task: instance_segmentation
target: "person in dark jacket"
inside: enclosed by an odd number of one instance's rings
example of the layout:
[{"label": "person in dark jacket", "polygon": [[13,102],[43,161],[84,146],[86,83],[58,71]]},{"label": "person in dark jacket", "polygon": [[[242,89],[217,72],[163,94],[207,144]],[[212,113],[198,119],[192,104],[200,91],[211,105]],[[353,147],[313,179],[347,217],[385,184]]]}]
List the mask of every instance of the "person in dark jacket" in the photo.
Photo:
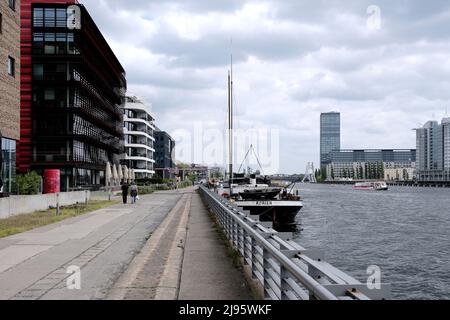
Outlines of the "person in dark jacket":
[{"label": "person in dark jacket", "polygon": [[124,182],[121,187],[122,190],[123,204],[127,204],[128,193],[129,189],[129,185],[125,182]]}]

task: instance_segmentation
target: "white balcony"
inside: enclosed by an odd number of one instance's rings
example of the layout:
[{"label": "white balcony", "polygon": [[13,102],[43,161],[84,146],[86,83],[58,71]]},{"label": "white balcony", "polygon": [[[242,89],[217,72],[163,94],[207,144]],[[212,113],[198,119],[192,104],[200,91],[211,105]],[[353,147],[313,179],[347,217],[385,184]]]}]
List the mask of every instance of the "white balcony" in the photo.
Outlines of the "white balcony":
[{"label": "white balcony", "polygon": [[145,149],[152,152],[156,152],[157,151],[153,148],[145,144],[133,143],[125,143],[125,147],[127,148],[138,149]]},{"label": "white balcony", "polygon": [[155,142],[156,141],[155,138],[148,134],[148,133],[140,131],[130,131],[126,128],[124,128],[124,134],[127,135],[144,136],[151,140]]}]

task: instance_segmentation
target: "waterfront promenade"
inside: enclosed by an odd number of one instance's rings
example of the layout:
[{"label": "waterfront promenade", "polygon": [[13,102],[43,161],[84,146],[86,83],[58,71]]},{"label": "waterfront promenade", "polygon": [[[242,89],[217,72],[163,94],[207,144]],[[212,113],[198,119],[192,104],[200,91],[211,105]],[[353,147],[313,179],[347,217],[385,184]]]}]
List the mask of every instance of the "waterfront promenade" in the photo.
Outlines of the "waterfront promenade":
[{"label": "waterfront promenade", "polygon": [[[6,238],[0,240],[0,299],[50,300],[109,299],[147,300],[158,299],[170,300],[179,299],[201,300],[206,299],[250,299],[251,295],[241,272],[233,265],[231,257],[227,256],[225,244],[220,238],[198,194],[194,188],[184,190],[160,192],[145,196],[135,205],[117,205],[55,224]],[[80,268],[79,287],[70,289],[67,285],[68,276],[72,285],[77,283],[76,274],[69,274],[70,267]]]}]

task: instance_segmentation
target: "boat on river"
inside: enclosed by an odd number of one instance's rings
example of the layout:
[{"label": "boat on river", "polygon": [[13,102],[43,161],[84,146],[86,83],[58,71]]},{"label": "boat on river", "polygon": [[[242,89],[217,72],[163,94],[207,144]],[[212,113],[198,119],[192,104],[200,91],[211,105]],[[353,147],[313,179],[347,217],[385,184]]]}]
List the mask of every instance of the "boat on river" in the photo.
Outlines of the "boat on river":
[{"label": "boat on river", "polygon": [[366,182],[356,183],[353,188],[357,190],[368,190],[381,191],[385,191],[389,190],[389,188],[386,182],[382,181],[380,182]]}]

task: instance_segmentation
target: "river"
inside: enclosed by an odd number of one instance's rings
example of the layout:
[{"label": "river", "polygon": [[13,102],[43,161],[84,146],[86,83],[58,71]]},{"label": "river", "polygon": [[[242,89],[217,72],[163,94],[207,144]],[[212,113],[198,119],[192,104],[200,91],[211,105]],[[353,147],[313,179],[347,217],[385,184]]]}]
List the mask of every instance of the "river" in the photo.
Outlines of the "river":
[{"label": "river", "polygon": [[365,283],[367,278],[366,271],[369,266],[376,265],[382,269],[382,283],[392,283],[393,299],[450,299],[450,189],[395,187],[386,192],[352,190],[352,186],[302,184],[298,186],[300,194],[304,200],[304,208],[298,218],[303,230],[297,234],[296,241],[305,247],[319,249],[324,252],[326,261]]}]

